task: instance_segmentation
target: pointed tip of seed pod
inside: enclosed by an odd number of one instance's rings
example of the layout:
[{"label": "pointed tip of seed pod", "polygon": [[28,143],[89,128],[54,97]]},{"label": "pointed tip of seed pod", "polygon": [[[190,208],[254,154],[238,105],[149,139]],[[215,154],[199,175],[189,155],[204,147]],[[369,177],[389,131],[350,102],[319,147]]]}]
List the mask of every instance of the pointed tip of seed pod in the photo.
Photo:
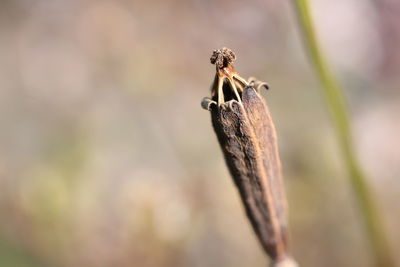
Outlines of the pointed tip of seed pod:
[{"label": "pointed tip of seed pod", "polygon": [[217,105],[217,103],[218,102],[214,101],[208,97],[204,97],[201,102],[201,107],[206,110],[211,111],[211,109],[212,105]]},{"label": "pointed tip of seed pod", "polygon": [[236,56],[234,52],[228,48],[224,47],[223,48],[216,50],[214,50],[212,55],[210,59],[211,64],[215,64],[217,67],[217,68],[221,69],[226,67],[230,64],[236,60]]},{"label": "pointed tip of seed pod", "polygon": [[259,80],[254,77],[250,77],[248,80],[249,84],[250,85],[254,87],[257,91],[261,91],[259,90],[263,87],[268,90],[269,89],[269,85],[265,82]]}]

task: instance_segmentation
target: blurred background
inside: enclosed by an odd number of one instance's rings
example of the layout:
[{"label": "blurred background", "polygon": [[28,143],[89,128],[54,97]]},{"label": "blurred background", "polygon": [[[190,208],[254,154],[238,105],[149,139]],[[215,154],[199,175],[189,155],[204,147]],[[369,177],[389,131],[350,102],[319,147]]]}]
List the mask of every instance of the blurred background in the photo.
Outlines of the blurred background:
[{"label": "blurred background", "polygon": [[[226,167],[210,122],[210,114],[200,108],[201,98],[208,96],[215,69],[209,61],[212,50],[227,46],[237,53],[236,69],[244,77],[254,76],[269,83],[271,89],[264,93],[276,124],[290,208],[291,251],[302,266],[371,266],[370,252],[358,209],[349,186],[320,88],[301,42],[301,36],[290,1],[255,0],[247,1],[174,0],[170,1],[106,0],[90,1],[1,0],[0,14],[0,267],[52,267],[56,266],[117,267],[133,266],[144,267],[219,267],[266,266],[267,261],[250,227]],[[321,44],[346,91],[358,154],[376,196],[395,252],[400,249],[399,206],[400,182],[400,77],[400,2],[393,0],[314,0],[311,4]]]}]

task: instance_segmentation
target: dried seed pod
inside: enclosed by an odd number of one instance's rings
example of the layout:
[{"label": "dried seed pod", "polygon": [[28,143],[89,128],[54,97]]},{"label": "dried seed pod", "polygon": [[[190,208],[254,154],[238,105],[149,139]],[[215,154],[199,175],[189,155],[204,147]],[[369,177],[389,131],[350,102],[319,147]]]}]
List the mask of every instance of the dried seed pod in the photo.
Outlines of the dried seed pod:
[{"label": "dried seed pod", "polygon": [[212,98],[203,98],[202,107],[211,111],[212,123],[231,175],[238,189],[248,217],[257,236],[263,248],[272,260],[272,266],[296,266],[295,262],[288,256],[287,243],[287,206],[281,171],[281,165],[278,150],[276,132],[267,106],[264,100],[259,94],[258,89],[265,84],[254,79],[248,82],[238,75],[231,64],[230,59],[223,59],[227,56],[232,57],[233,52],[225,48],[214,51],[211,62],[224,62],[216,66],[217,73],[212,86]]}]

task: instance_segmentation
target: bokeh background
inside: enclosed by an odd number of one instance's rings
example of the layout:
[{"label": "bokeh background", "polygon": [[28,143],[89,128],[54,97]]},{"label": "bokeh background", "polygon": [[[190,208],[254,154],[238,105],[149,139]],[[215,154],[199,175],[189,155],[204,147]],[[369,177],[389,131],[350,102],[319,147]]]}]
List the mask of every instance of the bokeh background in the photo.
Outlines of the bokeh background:
[{"label": "bokeh background", "polygon": [[[208,62],[212,50],[225,46],[234,50],[238,57],[236,68],[243,77],[255,76],[270,83],[271,90],[264,93],[276,123],[290,208],[291,251],[302,266],[371,266],[370,251],[337,146],[335,137],[318,83],[303,47],[291,1],[256,0],[246,1],[177,0],[167,1],[115,0],[111,1],[19,0],[2,0],[0,10],[0,267],[52,267],[56,266],[115,267],[135,266],[140,267],[218,267],[267,266],[267,261],[247,221],[237,193],[229,176],[211,126],[209,113],[200,108],[201,99],[208,95],[215,68]],[[351,109],[352,125],[358,154],[378,201],[394,252],[400,249],[399,207],[400,183],[400,52],[400,2],[393,0],[310,0],[321,44],[346,91],[346,97]]]}]

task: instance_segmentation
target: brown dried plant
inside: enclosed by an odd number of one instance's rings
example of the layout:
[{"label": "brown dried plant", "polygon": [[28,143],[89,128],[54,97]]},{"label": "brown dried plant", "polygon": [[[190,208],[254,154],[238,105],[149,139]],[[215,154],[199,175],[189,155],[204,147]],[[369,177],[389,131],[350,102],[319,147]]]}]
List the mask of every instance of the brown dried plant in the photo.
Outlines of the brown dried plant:
[{"label": "brown dried plant", "polygon": [[252,78],[245,80],[236,72],[232,64],[236,57],[228,47],[213,51],[211,58],[211,63],[216,65],[216,73],[214,81],[211,87],[211,98],[205,97],[202,102],[202,107],[210,111],[213,126],[222,150],[231,175],[239,192],[248,217],[255,232],[264,250],[272,259],[271,267],[298,266],[289,256],[287,242],[287,203],[282,179],[281,166],[278,149],[275,127],[266,103],[259,92],[262,87],[268,88],[267,84]]}]

